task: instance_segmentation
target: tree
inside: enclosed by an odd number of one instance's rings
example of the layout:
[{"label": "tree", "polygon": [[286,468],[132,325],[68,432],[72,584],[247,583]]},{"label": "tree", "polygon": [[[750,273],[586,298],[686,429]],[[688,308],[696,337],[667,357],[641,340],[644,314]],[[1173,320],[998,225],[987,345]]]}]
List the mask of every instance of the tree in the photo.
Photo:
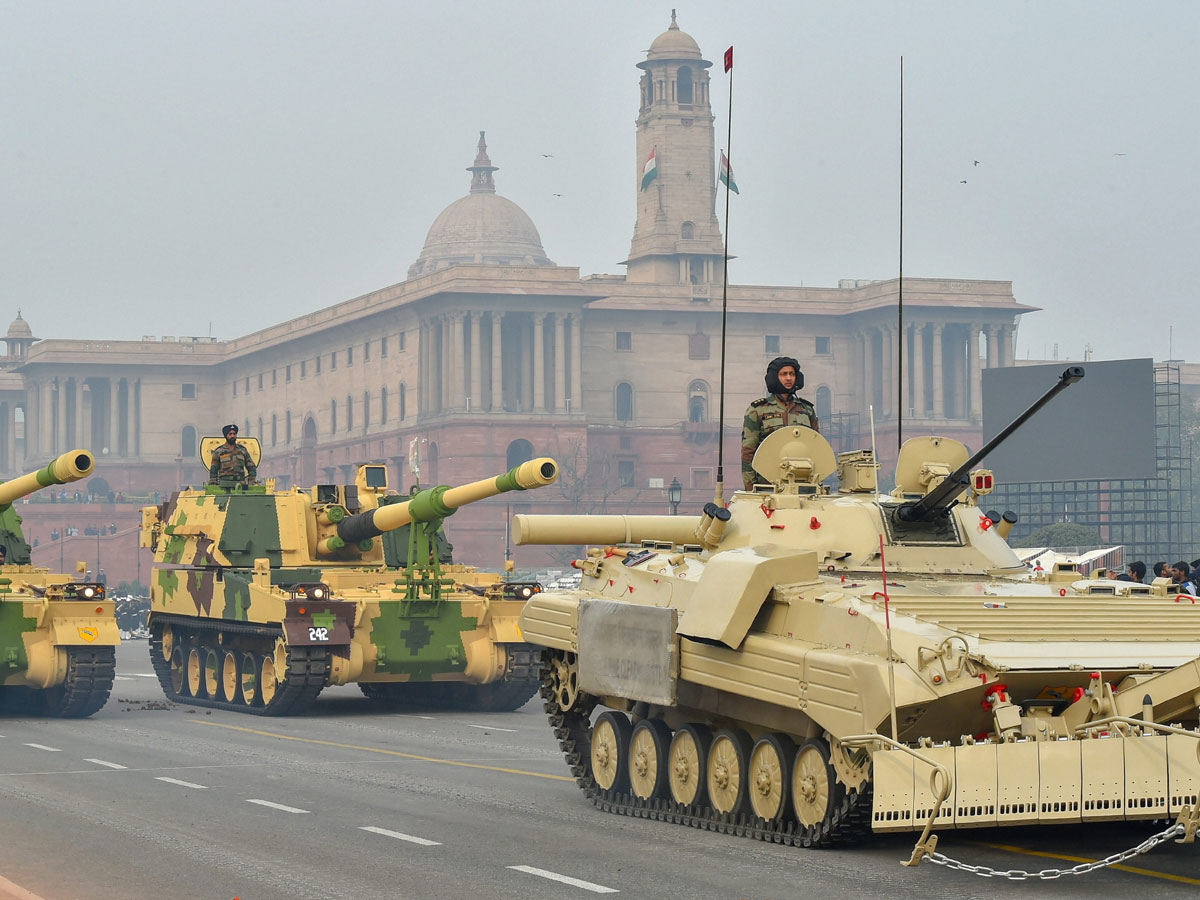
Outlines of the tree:
[{"label": "tree", "polygon": [[1098,547],[1102,544],[1098,530],[1072,522],[1060,522],[1041,527],[1030,534],[1022,543],[1031,547],[1071,548],[1080,547]]}]

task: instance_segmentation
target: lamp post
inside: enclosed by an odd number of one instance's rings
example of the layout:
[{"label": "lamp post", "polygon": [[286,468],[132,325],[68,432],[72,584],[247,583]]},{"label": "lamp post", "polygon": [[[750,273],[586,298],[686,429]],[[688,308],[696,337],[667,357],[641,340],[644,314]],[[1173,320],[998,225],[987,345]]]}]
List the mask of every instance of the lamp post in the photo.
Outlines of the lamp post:
[{"label": "lamp post", "polygon": [[668,499],[671,506],[671,515],[677,515],[678,511],[678,507],[682,498],[682,486],[677,477],[673,477],[672,481],[668,487]]}]

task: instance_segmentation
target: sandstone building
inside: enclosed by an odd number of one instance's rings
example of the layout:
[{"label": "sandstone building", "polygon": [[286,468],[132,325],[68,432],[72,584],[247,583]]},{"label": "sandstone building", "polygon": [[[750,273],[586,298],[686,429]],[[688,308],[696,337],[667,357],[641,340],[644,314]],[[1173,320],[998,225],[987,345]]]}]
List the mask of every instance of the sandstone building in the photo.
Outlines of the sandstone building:
[{"label": "sandstone building", "polygon": [[[561,485],[512,500],[517,509],[667,512],[664,484],[680,479],[686,510],[711,498],[715,471],[724,247],[716,213],[717,186],[709,62],[673,19],[642,60],[628,185],[637,210],[625,275],[590,274],[550,261],[534,224],[517,204],[497,193],[495,172],[481,131],[467,192],[437,216],[404,281],[235,339],[144,337],[120,341],[38,340],[21,314],[9,328],[0,376],[0,470],[6,478],[75,446],[93,447],[100,459],[97,474],[122,493],[168,490],[204,478],[197,457],[198,439],[232,420],[265,447],[260,473],[285,486],[347,481],[358,461],[386,460],[395,485],[408,486],[411,441],[421,447],[421,482],[462,482],[498,472],[531,455],[555,455],[565,469]],[[798,357],[825,431],[839,451],[869,445],[868,410],[873,405],[881,456],[894,455],[896,414],[903,411],[905,431],[945,433],[979,446],[981,367],[1012,365],[1015,317],[1031,309],[1014,301],[1010,282],[905,277],[905,334],[896,326],[897,281],[844,281],[832,288],[730,284],[725,445],[726,482],[738,485],[741,413],[762,392],[765,363],[781,353]],[[461,558],[495,567],[503,552],[506,503],[496,501],[457,514],[448,526]],[[898,411],[894,378],[901,352],[905,355],[905,400]],[[642,190],[642,169],[653,150],[658,175]],[[522,564],[540,559],[532,549],[519,552]]]}]

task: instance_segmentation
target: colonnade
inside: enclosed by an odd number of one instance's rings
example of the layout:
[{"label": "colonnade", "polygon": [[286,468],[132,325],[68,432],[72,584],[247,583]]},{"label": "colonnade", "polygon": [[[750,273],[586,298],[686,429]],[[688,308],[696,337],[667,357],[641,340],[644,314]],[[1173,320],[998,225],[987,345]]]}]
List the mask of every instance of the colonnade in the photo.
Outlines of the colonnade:
[{"label": "colonnade", "polygon": [[[920,418],[977,419],[982,415],[981,369],[1012,366],[1015,325],[925,321],[905,324],[903,343],[896,323],[886,323],[861,330],[858,342],[862,382],[866,387],[863,406],[874,405],[877,416],[884,419],[896,416],[898,361],[904,352],[904,415]],[[986,358],[980,355],[980,335],[985,340]]]},{"label": "colonnade", "polygon": [[453,311],[421,320],[419,332],[419,414],[429,415],[447,412],[582,412],[582,339],[581,316],[577,313]]},{"label": "colonnade", "polygon": [[[25,416],[25,460],[34,461],[79,447],[86,447],[99,455],[106,449],[109,456],[127,457],[140,455],[141,395],[140,379],[118,378],[53,377],[31,382],[28,388]],[[8,419],[12,428],[12,412]]]}]

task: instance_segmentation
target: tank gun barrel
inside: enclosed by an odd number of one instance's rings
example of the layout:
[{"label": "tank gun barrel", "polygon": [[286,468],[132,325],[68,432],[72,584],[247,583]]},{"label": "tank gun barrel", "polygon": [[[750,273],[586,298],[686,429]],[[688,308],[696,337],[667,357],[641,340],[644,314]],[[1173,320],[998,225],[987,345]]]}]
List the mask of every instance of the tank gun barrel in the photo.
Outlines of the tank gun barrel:
[{"label": "tank gun barrel", "polygon": [[557,463],[551,458],[539,458],[522,464],[502,475],[455,487],[443,485],[421,491],[406,502],[397,503],[349,516],[337,524],[337,535],[348,544],[360,542],[399,528],[412,522],[428,522],[446,518],[461,506],[511,491],[521,491],[545,486],[554,483],[559,473]]},{"label": "tank gun barrel", "polygon": [[696,530],[702,518],[698,516],[634,515],[533,515],[519,514],[514,517],[514,542],[518,545],[608,545],[640,542],[644,540],[671,541],[678,544],[698,543]]},{"label": "tank gun barrel", "polygon": [[1057,383],[958,468],[951,473],[929,493],[919,500],[903,505],[897,513],[902,521],[919,521],[927,518],[936,512],[949,506],[950,500],[968,486],[968,473],[1000,444],[1062,391],[1083,378],[1085,374],[1083,367],[1071,366],[1064,370]]},{"label": "tank gun barrel", "polygon": [[95,460],[91,452],[83,449],[77,449],[59,456],[44,468],[7,481],[0,484],[0,506],[6,506],[18,499],[46,487],[74,482],[89,476],[94,468]]}]

